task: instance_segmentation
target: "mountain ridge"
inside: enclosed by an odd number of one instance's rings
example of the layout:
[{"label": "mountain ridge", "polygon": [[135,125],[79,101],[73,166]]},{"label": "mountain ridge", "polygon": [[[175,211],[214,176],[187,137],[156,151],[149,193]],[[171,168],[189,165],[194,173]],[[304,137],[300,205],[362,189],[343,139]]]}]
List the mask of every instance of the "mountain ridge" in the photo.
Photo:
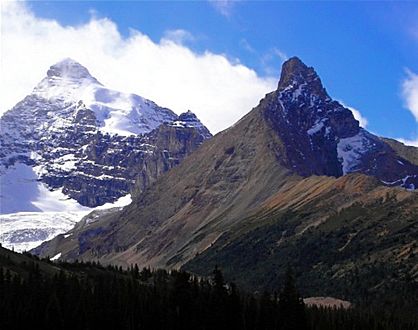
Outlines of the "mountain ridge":
[{"label": "mountain ridge", "polygon": [[[288,88],[279,83],[280,89],[266,95],[256,107],[230,128],[216,135],[191,154],[178,166],[159,178],[154,184],[135,197],[131,205],[119,212],[99,218],[97,222],[76,228],[71,233],[71,240],[61,237],[34,250],[41,255],[52,255],[58,251],[68,260],[83,259],[127,265],[134,263],[156,267],[176,268],[189,263],[204,251],[209,251],[223,235],[242,223],[248,214],[259,213],[265,202],[283,190],[320,175],[319,182],[327,186],[336,184],[344,186],[347,178],[359,178],[360,185],[356,197],[360,202],[372,190],[398,195],[407,195],[412,212],[416,192],[397,188],[384,187],[382,180],[386,163],[393,165],[400,159],[404,162],[406,169],[418,174],[418,168],[405,159],[399,158],[392,149],[378,138],[360,128],[350,111],[328,97],[313,70],[296,62],[297,72],[305,72],[310,76],[315,88],[300,81],[289,80]],[[344,159],[338,158],[338,144],[343,140],[359,136],[372,146],[353,160],[359,163],[359,173],[343,173]],[[372,157],[380,153],[381,161],[375,161],[376,171],[361,173],[362,167],[372,162],[363,156]],[[353,193],[339,189],[337,207],[341,207]],[[328,121],[310,135],[308,131],[324,117]],[[312,206],[316,211],[324,206],[316,198]],[[371,204],[378,203],[382,195],[371,195]],[[325,220],[332,216],[332,208],[325,208]],[[322,198],[331,198],[333,191],[325,190]],[[344,141],[349,155],[352,141]],[[296,76],[286,72],[283,79]],[[402,171],[393,175],[404,175]]]}]

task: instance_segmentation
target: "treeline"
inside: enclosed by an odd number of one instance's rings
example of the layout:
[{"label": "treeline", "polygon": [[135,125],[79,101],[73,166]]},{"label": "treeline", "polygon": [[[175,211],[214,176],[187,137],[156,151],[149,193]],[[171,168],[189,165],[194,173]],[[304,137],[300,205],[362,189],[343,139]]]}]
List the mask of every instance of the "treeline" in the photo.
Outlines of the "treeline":
[{"label": "treeline", "polygon": [[402,329],[407,330],[418,329],[417,323],[405,322],[393,316],[388,316],[366,309],[329,309],[307,308],[298,293],[291,272],[288,272],[283,288],[276,294],[260,293],[249,294],[240,292],[234,284],[225,282],[221,271],[215,267],[212,278],[206,279],[198,278],[182,271],[151,270],[146,268],[139,270],[137,266],[125,270],[112,266],[104,267],[93,263],[59,264],[61,270],[52,275],[41,273],[38,262],[24,264],[25,275],[20,275],[9,268],[0,268],[0,329],[42,328],[47,329],[114,329],[209,330],[213,329],[284,330],[326,330],[365,329],[369,330]]}]

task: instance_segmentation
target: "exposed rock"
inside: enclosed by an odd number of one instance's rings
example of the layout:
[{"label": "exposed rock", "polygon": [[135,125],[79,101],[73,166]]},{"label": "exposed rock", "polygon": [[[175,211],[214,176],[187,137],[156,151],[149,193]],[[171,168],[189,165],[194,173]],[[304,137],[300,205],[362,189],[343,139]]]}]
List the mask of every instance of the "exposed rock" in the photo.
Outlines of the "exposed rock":
[{"label": "exposed rock", "polygon": [[76,200],[82,205],[92,207],[114,201],[130,192],[136,185],[140,192],[156,180],[158,176],[175,166],[186,156],[212,135],[193,113],[189,112],[178,116],[168,109],[159,107],[153,102],[136,95],[122,93],[107,89],[101,84],[80,64],[70,59],[66,59],[50,67],[46,77],[35,87],[34,91],[1,117],[0,150],[1,173],[18,163],[23,163],[34,168],[40,180],[53,190],[62,188],[63,193]]}]

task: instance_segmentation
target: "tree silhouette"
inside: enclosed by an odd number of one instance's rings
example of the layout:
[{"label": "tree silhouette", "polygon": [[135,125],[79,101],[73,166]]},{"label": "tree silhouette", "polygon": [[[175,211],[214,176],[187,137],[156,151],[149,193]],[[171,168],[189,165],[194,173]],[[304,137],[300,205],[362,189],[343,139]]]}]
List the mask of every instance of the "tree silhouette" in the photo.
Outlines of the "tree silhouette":
[{"label": "tree silhouette", "polygon": [[303,330],[308,329],[307,324],[305,310],[305,306],[303,300],[296,289],[295,280],[290,266],[286,271],[284,285],[282,290],[279,296],[279,311],[281,328],[284,330]]}]

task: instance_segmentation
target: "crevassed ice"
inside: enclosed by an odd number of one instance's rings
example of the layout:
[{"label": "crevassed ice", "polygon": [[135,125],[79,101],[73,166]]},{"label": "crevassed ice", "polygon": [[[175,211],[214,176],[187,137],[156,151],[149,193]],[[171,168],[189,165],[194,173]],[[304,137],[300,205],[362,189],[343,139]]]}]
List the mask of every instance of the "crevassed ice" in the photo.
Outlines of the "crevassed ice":
[{"label": "crevassed ice", "polygon": [[116,207],[122,207],[131,203],[131,195],[123,196],[113,203],[107,203],[101,206],[95,208],[91,208],[80,205],[76,201],[65,196],[60,189],[53,191],[49,190],[45,185],[37,180],[37,176],[32,167],[18,163],[15,166],[4,171],[0,181],[0,241],[4,247],[20,252],[34,248],[43,242],[68,231],[87,214],[94,210],[100,209],[101,210]]}]

